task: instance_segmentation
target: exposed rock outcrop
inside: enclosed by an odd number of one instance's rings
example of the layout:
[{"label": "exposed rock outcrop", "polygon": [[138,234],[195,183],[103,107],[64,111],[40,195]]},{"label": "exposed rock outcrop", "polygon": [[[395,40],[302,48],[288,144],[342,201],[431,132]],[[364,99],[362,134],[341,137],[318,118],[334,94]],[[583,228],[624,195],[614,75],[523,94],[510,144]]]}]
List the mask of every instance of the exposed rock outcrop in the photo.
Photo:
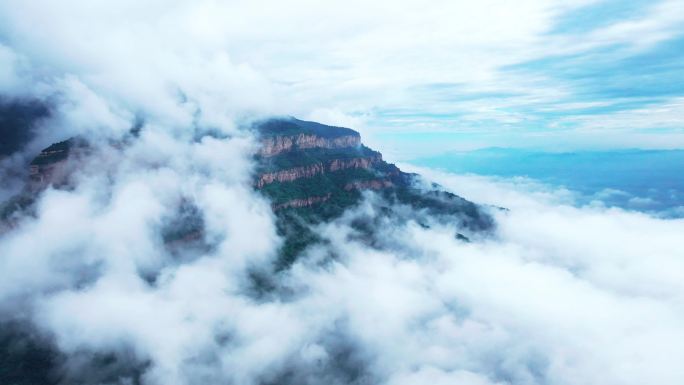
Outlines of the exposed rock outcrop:
[{"label": "exposed rock outcrop", "polygon": [[374,164],[382,161],[382,156],[378,154],[370,157],[365,157],[345,159],[336,159],[326,162],[326,164],[321,163],[317,163],[306,166],[297,167],[271,172],[261,174],[255,183],[256,188],[262,188],[264,185],[275,182],[291,182],[303,178],[308,178],[328,172],[333,172],[348,169],[368,169]]},{"label": "exposed rock outcrop", "polygon": [[299,179],[312,177],[321,174],[325,172],[324,164],[318,163],[307,166],[299,167],[273,172],[261,174],[255,184],[256,188],[262,188],[264,185],[275,182],[290,182]]},{"label": "exposed rock outcrop", "polygon": [[301,199],[295,199],[276,205],[272,205],[273,210],[275,211],[287,208],[299,208],[308,207],[317,204],[322,203],[330,199],[331,195],[330,192],[324,196],[314,196]]},{"label": "exposed rock outcrop", "polygon": [[65,141],[59,142],[52,145],[43,150],[31,163],[29,167],[32,189],[39,189],[51,184],[55,185],[65,184],[74,171],[75,165],[72,164],[71,160],[80,156],[88,149],[87,143],[81,139],[77,138],[72,138]]},{"label": "exposed rock outcrop", "polygon": [[360,146],[361,140],[359,135],[347,135],[331,138],[327,138],[312,134],[301,133],[296,135],[279,135],[267,137],[261,139],[261,146],[259,151],[259,155],[265,157],[269,157],[298,149],[324,148],[328,149],[352,147]]},{"label": "exposed rock outcrop", "polygon": [[357,190],[366,190],[364,189],[373,190],[380,190],[386,188],[394,187],[394,183],[390,180],[386,179],[374,179],[376,180],[358,181],[352,182],[345,185],[344,189],[348,191],[356,189]]},{"label": "exposed rock outcrop", "polygon": [[331,172],[347,169],[354,168],[359,168],[368,169],[375,163],[382,162],[382,156],[378,154],[378,155],[370,157],[357,158],[347,159],[337,159],[330,162],[328,169]]},{"label": "exposed rock outcrop", "polygon": [[[438,186],[427,192],[414,183],[416,175],[403,172],[396,166],[384,161],[381,154],[362,145],[359,133],[347,128],[330,126],[288,118],[263,121],[252,126],[263,143],[255,158],[256,168],[259,172],[252,185],[269,200],[275,214],[278,233],[285,240],[279,258],[280,269],[289,266],[306,247],[319,241],[313,225],[338,218],[363,199],[362,190],[373,190],[380,198],[382,215],[393,215],[400,220],[407,213],[394,211],[397,204],[416,208],[416,215],[457,223],[472,233],[493,228],[493,222],[490,216],[476,205],[450,193],[438,190]],[[5,226],[10,226],[17,211],[30,211],[39,190],[51,185],[60,188],[71,185],[75,179],[69,176],[84,164],[82,160],[93,150],[75,138],[52,145],[42,151],[31,164],[30,173],[35,189],[0,208]],[[204,235],[203,217],[189,200],[185,206],[182,202],[162,234],[166,249],[174,255],[191,254],[211,247]],[[361,221],[355,223],[367,239],[372,239],[373,233]]]}]

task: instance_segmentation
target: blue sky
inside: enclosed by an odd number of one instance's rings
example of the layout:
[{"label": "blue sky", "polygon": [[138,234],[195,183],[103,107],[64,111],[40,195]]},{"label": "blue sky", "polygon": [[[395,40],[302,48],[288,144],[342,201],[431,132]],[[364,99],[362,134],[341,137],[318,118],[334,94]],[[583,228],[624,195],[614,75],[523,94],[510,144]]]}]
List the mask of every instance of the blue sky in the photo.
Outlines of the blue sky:
[{"label": "blue sky", "polygon": [[607,149],[631,147],[654,148],[682,148],[684,144],[684,22],[663,15],[663,9],[673,4],[649,1],[615,1],[609,0],[578,7],[556,15],[545,31],[537,35],[538,41],[522,50],[548,49],[548,54],[536,54],[530,59],[496,67],[493,71],[501,83],[445,83],[423,84],[412,87],[410,91],[416,100],[423,100],[417,108],[409,103],[373,111],[371,121],[379,142],[391,142],[399,158],[415,152],[422,155],[447,149],[466,149],[493,146],[529,147],[550,150]]},{"label": "blue sky", "polygon": [[[498,146],[556,150],[636,148],[684,148],[684,3],[680,0],[640,1],[592,0],[532,0],[508,1],[398,0],[390,3],[350,0],[271,2],[262,3],[201,1],[192,6],[182,1],[144,3],[128,0],[111,4],[99,0],[88,8],[73,0],[55,4],[46,1],[39,6],[8,0],[0,8],[0,89],[24,92],[26,85],[14,78],[17,73],[48,73],[66,83],[118,103],[109,110],[126,109],[131,99],[142,106],[139,112],[182,123],[195,118],[171,114],[180,94],[187,95],[183,103],[198,105],[205,99],[216,98],[225,101],[204,109],[201,118],[211,125],[226,124],[242,112],[288,115],[359,129],[369,144],[383,151],[390,160],[403,160],[438,152]],[[202,70],[189,73],[188,67]]]},{"label": "blue sky", "polygon": [[414,160],[410,163],[459,174],[471,174],[491,176],[499,178],[532,180],[544,183],[554,188],[570,189],[575,195],[578,204],[591,204],[598,202],[607,206],[615,206],[638,211],[642,211],[667,217],[684,217],[684,181],[681,177],[681,166],[684,162],[684,150],[636,150],[588,151],[560,153],[539,152],[515,149],[491,148],[474,151],[446,153]]},{"label": "blue sky", "polygon": [[[0,0],[0,96],[50,101],[54,117],[38,126],[33,148],[0,164],[0,173],[13,182],[0,184],[0,197],[21,190],[28,162],[42,147],[81,134],[93,144],[64,169],[84,163],[66,188],[47,188],[25,215],[14,213],[0,240],[0,319],[30,321],[76,363],[57,373],[86,373],[88,356],[117,358],[103,373],[129,364],[145,384],[300,382],[410,384],[682,385],[684,380],[684,310],[684,200],[681,173],[684,151],[632,151],[623,148],[684,148],[682,72],[684,1],[542,0],[144,0]],[[249,118],[278,114],[353,127],[389,160],[431,158],[430,166],[500,175],[504,178],[452,174],[401,164],[473,202],[510,210],[489,210],[496,219],[495,229],[462,242],[455,234],[465,231],[454,221],[412,215],[407,205],[388,218],[385,204],[372,198],[333,221],[314,228],[322,240],[288,271],[271,275],[281,241],[269,202],[253,189],[255,139],[235,127]],[[161,247],[162,231],[187,205],[202,216],[208,248]],[[359,235],[358,222],[373,224],[372,216],[381,217],[370,248]],[[254,273],[275,289],[255,300]],[[471,151],[456,161],[439,153],[497,146],[507,149]],[[574,155],[518,150],[602,150]],[[130,137],[130,128],[143,116],[146,123],[137,140]],[[667,220],[606,205],[650,212],[668,210]],[[554,186],[522,179],[525,174]],[[579,190],[580,196],[558,185]]]}]

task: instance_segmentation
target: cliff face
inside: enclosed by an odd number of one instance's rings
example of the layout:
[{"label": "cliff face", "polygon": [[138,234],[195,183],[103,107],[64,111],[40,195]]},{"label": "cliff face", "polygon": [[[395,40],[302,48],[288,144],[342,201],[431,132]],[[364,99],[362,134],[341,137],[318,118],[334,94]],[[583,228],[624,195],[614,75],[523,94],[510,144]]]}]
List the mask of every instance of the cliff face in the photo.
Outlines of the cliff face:
[{"label": "cliff face", "polygon": [[282,118],[280,119],[271,119],[257,123],[255,127],[261,137],[260,140],[261,144],[258,155],[262,157],[270,157],[289,152],[311,149],[340,149],[358,147],[362,143],[359,133],[348,128],[328,126],[313,122],[302,121],[294,118]]},{"label": "cliff face", "polygon": [[275,182],[290,182],[304,178],[310,178],[320,174],[348,169],[370,169],[373,164],[383,161],[381,155],[375,155],[363,158],[339,159],[332,160],[325,163],[317,163],[310,165],[291,168],[278,171],[260,174],[255,184],[256,188],[262,188],[264,185]]},{"label": "cliff face", "polygon": [[262,188],[264,185],[275,182],[291,182],[303,178],[309,178],[325,172],[325,168],[322,164],[318,163],[308,166],[297,167],[279,171],[261,174],[255,184],[256,188]]},{"label": "cliff face", "polygon": [[[281,255],[281,263],[285,268],[308,246],[317,242],[317,238],[310,225],[333,219],[361,201],[363,191],[371,190],[381,197],[387,206],[382,211],[388,216],[406,221],[406,213],[412,212],[415,220],[426,226],[430,221],[439,220],[455,222],[475,232],[492,227],[491,218],[476,205],[450,193],[438,190],[426,191],[415,187],[414,179],[418,176],[405,173],[395,166],[384,161],[381,154],[364,146],[358,133],[349,129],[291,119],[274,119],[256,124],[253,128],[261,138],[261,148],[255,156],[257,167],[254,185],[256,189],[270,200],[277,219],[278,230],[285,240]],[[366,223],[361,225],[359,232],[372,243],[374,225]]]},{"label": "cliff face", "polygon": [[268,137],[261,140],[261,146],[258,155],[266,157],[275,156],[282,153],[301,149],[322,148],[330,149],[352,147],[359,146],[361,142],[359,136],[350,135],[333,138],[325,138],[310,134],[299,134],[295,136],[280,136]]},{"label": "cliff face", "polygon": [[[254,154],[256,165],[253,185],[256,190],[270,200],[277,222],[278,231],[285,240],[281,258],[282,266],[288,266],[302,250],[317,241],[311,225],[336,218],[362,200],[362,191],[373,190],[386,205],[382,212],[389,216],[404,217],[408,211],[416,214],[412,220],[429,222],[437,218],[458,223],[474,232],[492,227],[492,219],[476,205],[453,194],[436,189],[427,191],[415,188],[415,175],[404,173],[394,165],[384,161],[381,154],[363,145],[359,133],[347,128],[335,127],[290,118],[286,119],[273,119],[255,124],[252,128],[259,137],[262,147]],[[30,207],[37,191],[50,185],[69,185],[69,176],[79,166],[79,157],[88,155],[88,145],[77,138],[51,145],[42,151],[30,165],[31,190],[17,201],[13,207]],[[179,205],[177,220],[171,223],[163,238],[166,246],[179,253],[191,244],[198,248],[205,247],[202,213],[189,201]],[[12,210],[4,207],[3,218],[9,218]],[[406,211],[406,205],[414,209]]]},{"label": "cliff face", "polygon": [[31,163],[29,167],[29,171],[31,180],[31,188],[36,189],[40,189],[50,185],[54,185],[58,186],[66,183],[77,166],[72,160],[81,156],[87,151],[87,145],[83,140],[76,138],[72,138],[65,141],[56,143],[44,149]]},{"label": "cliff face", "polygon": [[359,168],[368,169],[375,163],[382,162],[382,158],[380,155],[363,158],[355,158],[347,160],[336,159],[331,162],[328,168],[330,172],[332,172],[352,168]]},{"label": "cliff face", "polygon": [[[397,168],[383,161],[381,154],[362,145],[360,135],[353,130],[327,126],[295,119],[275,119],[256,125],[256,131],[261,137],[261,147],[256,156],[258,164],[255,186],[272,200],[274,210],[308,207],[327,202],[334,204],[342,202],[353,202],[359,198],[358,190],[372,189],[376,190],[401,183],[390,179],[404,177]],[[327,199],[313,199],[325,196]]]},{"label": "cliff face", "polygon": [[331,194],[327,194],[324,196],[315,196],[299,199],[295,199],[273,206],[274,210],[277,210],[289,208],[299,208],[308,207],[313,205],[322,203],[330,199]]},{"label": "cliff face", "polygon": [[387,188],[394,187],[394,183],[388,179],[377,179],[373,180],[363,181],[358,181],[347,183],[344,188],[347,191],[356,189],[357,190],[363,190],[367,189],[372,190],[379,190]]},{"label": "cliff face", "polygon": [[[346,238],[359,240],[369,247],[382,245],[383,237],[377,229],[411,221],[428,227],[438,215],[458,222],[477,231],[491,225],[488,218],[475,205],[452,194],[438,191],[427,193],[413,187],[413,176],[384,161],[381,154],[362,145],[359,134],[348,129],[289,119],[267,121],[253,127],[261,137],[262,148],[255,154],[256,169],[254,183],[255,191],[270,199],[278,233],[282,240],[273,268],[279,271],[286,270],[299,258],[307,258],[306,249],[326,241],[318,236],[316,225],[339,218],[345,212],[345,219],[351,228]],[[0,235],[36,212],[39,192],[51,185],[58,189],[75,187],[73,173],[83,166],[91,150],[85,142],[71,139],[45,148],[30,164],[30,188],[7,204],[0,207]],[[181,264],[203,257],[215,255],[217,240],[209,232],[205,222],[206,211],[202,210],[191,195],[171,201],[160,200],[168,205],[168,215],[153,225],[158,229],[160,253],[166,252]],[[2,369],[9,368],[11,378],[28,378],[27,383],[43,383],[55,373],[60,373],[66,358],[57,354],[58,350],[35,337],[39,334],[3,326],[0,330],[0,351],[7,352]],[[374,210],[347,210],[361,201],[363,191],[371,190],[377,195],[371,200]],[[250,278],[258,291],[267,294],[274,286],[255,272]],[[98,368],[104,365],[103,373],[117,373],[119,361],[107,365],[99,356],[94,361]],[[310,262],[319,264],[339,256],[330,253]],[[156,285],[158,276],[144,275],[149,285]],[[112,377],[111,381],[95,379],[96,383],[108,383],[116,380]],[[230,201],[230,205],[242,205],[241,201]],[[457,239],[466,239],[462,234],[456,233]],[[38,365],[24,365],[38,361]],[[127,143],[114,143],[123,146]]]}]

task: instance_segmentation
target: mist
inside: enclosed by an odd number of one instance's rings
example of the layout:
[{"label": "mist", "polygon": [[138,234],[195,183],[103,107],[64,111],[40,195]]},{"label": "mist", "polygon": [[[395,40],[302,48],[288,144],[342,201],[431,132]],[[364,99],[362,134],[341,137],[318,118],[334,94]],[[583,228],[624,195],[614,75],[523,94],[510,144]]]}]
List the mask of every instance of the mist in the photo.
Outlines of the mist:
[{"label": "mist", "polygon": [[[304,1],[304,15],[278,7],[266,14],[250,4],[166,2],[5,2],[0,7],[0,107],[13,111],[24,130],[0,147],[0,198],[4,204],[28,188],[28,164],[45,146],[77,136],[89,143],[64,184],[46,187],[29,207],[14,211],[0,229],[0,323],[5,331],[16,331],[46,351],[55,383],[66,384],[412,384],[684,384],[684,250],[681,246],[684,219],[668,219],[582,200],[574,192],[523,180],[452,174],[406,165],[402,167],[482,206],[495,220],[493,232],[460,239],[461,224],[445,222],[398,206],[403,218],[384,217],[382,197],[369,192],[360,203],[338,218],[313,228],[323,241],[303,251],[287,270],[277,269],[277,253],[282,244],[270,202],[252,187],[258,142],[249,123],[265,117],[298,114],[364,126],[362,117],[337,110],[355,111],[355,98],[367,91],[378,97],[392,93],[378,90],[395,81],[404,83],[399,63],[376,83],[377,62],[336,70],[329,57],[312,57],[315,69],[297,72],[293,63],[266,65],[271,57],[287,54],[277,37],[284,33],[286,43],[309,35],[320,49],[340,33],[350,40],[338,41],[340,57],[356,59],[355,44],[372,53],[397,29],[390,21],[374,32],[367,30],[385,9],[337,4],[333,9],[356,19],[361,37],[345,23],[324,26],[321,9]],[[545,25],[545,15],[564,6],[556,4],[550,10],[533,1],[524,4],[534,23],[525,28],[510,20],[500,27],[519,33],[505,44],[490,30],[477,40],[484,45],[521,45]],[[191,245],[170,245],[165,238],[189,222],[203,230]],[[462,76],[490,79],[488,70],[509,61],[499,55],[483,69]],[[374,241],[370,247],[354,223],[360,220],[373,225]],[[301,25],[311,14],[320,18],[305,32],[282,20],[290,16]],[[334,87],[315,68],[343,72]],[[256,27],[239,15],[260,15]],[[440,67],[429,77],[437,82],[447,71]],[[419,10],[415,2],[405,2],[404,9]],[[483,11],[475,6],[460,19]],[[264,57],[252,46],[264,43]],[[286,82],[280,74],[292,70]],[[352,71],[358,82],[346,80]]]}]

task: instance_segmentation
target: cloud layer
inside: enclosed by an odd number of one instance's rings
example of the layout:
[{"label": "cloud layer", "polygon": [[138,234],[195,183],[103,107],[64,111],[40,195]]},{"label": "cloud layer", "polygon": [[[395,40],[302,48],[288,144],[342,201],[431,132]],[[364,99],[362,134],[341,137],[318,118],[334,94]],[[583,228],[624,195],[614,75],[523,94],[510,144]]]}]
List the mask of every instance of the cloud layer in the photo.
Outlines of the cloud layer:
[{"label": "cloud layer", "polygon": [[[43,198],[38,216],[2,238],[3,284],[1,302],[8,316],[19,305],[40,329],[54,335],[58,348],[72,358],[95,353],[131,354],[143,369],[143,383],[201,383],[226,381],[243,384],[274,383],[368,383],[410,384],[426,382],[476,384],[572,384],[576,383],[639,384],[650,381],[677,385],[684,376],[678,364],[684,353],[678,341],[684,336],[683,255],[677,246],[684,220],[665,220],[615,209],[573,207],[572,195],[528,185],[420,171],[472,200],[511,208],[497,214],[497,236],[469,243],[455,239],[452,225],[435,225],[429,229],[414,222],[381,224],[376,230],[383,247],[371,249],[354,237],[353,219],[377,216],[373,198],[340,219],[317,229],[329,244],[308,251],[289,272],[273,275],[277,295],[259,299],[250,288],[249,271],[268,268],[277,242],[266,206],[237,185],[183,184],[170,169],[129,175],[112,187],[111,197],[103,202],[90,195],[86,186],[72,192],[48,191]],[[207,219],[209,232],[220,239],[213,251],[185,261],[174,260],[158,242],[158,227],[180,186],[194,197]],[[67,368],[80,364],[67,359]],[[156,277],[152,283],[146,277],[152,272]]]},{"label": "cloud layer", "polygon": [[[197,2],[93,2],[85,7],[79,2],[5,2],[2,11],[1,85],[19,92],[45,92],[45,75],[76,75],[79,82],[116,102],[119,107],[166,118],[168,124],[189,124],[199,103],[203,104],[200,119],[220,127],[231,124],[222,114],[250,111],[286,113],[337,124],[353,121],[382,149],[403,160],[437,149],[468,148],[502,144],[550,148],[681,147],[682,49],[683,11],[678,0],[627,3],[607,0],[486,2],[476,4],[448,1],[432,2],[429,6],[412,0],[403,0],[389,5],[354,1],[317,3],[305,0],[287,4],[203,1]],[[397,133],[419,137],[427,132],[445,134],[422,150],[394,138]],[[183,112],[175,109],[179,99],[186,100]]]},{"label": "cloud layer", "polygon": [[[502,68],[539,59],[551,45],[557,57],[624,43],[627,56],[671,39],[678,21],[677,2],[663,2],[626,21],[596,26],[576,40],[553,28],[556,18],[594,2],[436,3],[429,6],[410,0],[387,6],[355,2],[324,4],[308,1],[268,4],[200,2],[4,2],[0,7],[0,90],[3,100],[44,103],[50,114],[34,124],[31,138],[0,163],[13,188],[3,187],[3,198],[21,190],[27,160],[45,145],[77,135],[87,138],[93,147],[66,188],[48,188],[39,197],[33,212],[24,213],[0,233],[0,321],[26,323],[65,357],[59,368],[63,382],[171,384],[233,383],[238,384],[419,384],[681,384],[684,330],[682,220],[663,220],[628,211],[574,205],[572,194],[496,180],[421,172],[474,202],[509,208],[496,211],[497,233],[470,243],[454,238],[455,225],[434,223],[431,227],[382,219],[377,229],[378,247],[365,246],[351,224],[355,219],[378,217],[377,197],[370,196],[355,210],[315,230],[328,242],[307,251],[289,271],[274,273],[273,263],[279,243],[270,206],[251,189],[253,137],[239,128],[245,121],[261,115],[291,113],[385,127],[397,124],[444,129],[438,114],[461,109],[464,123],[487,119],[512,123],[529,118],[523,107],[545,100],[561,100],[548,108],[582,108],[563,84],[549,88],[554,79],[518,76],[520,68],[507,67],[511,76],[502,77]],[[187,215],[196,215],[204,228],[202,247],[174,250],[165,245],[164,234]],[[257,276],[267,276],[271,290],[260,290]],[[643,108],[625,114],[624,120],[649,113]],[[506,100],[485,109],[481,101]],[[130,129],[143,124],[139,135]]]}]

